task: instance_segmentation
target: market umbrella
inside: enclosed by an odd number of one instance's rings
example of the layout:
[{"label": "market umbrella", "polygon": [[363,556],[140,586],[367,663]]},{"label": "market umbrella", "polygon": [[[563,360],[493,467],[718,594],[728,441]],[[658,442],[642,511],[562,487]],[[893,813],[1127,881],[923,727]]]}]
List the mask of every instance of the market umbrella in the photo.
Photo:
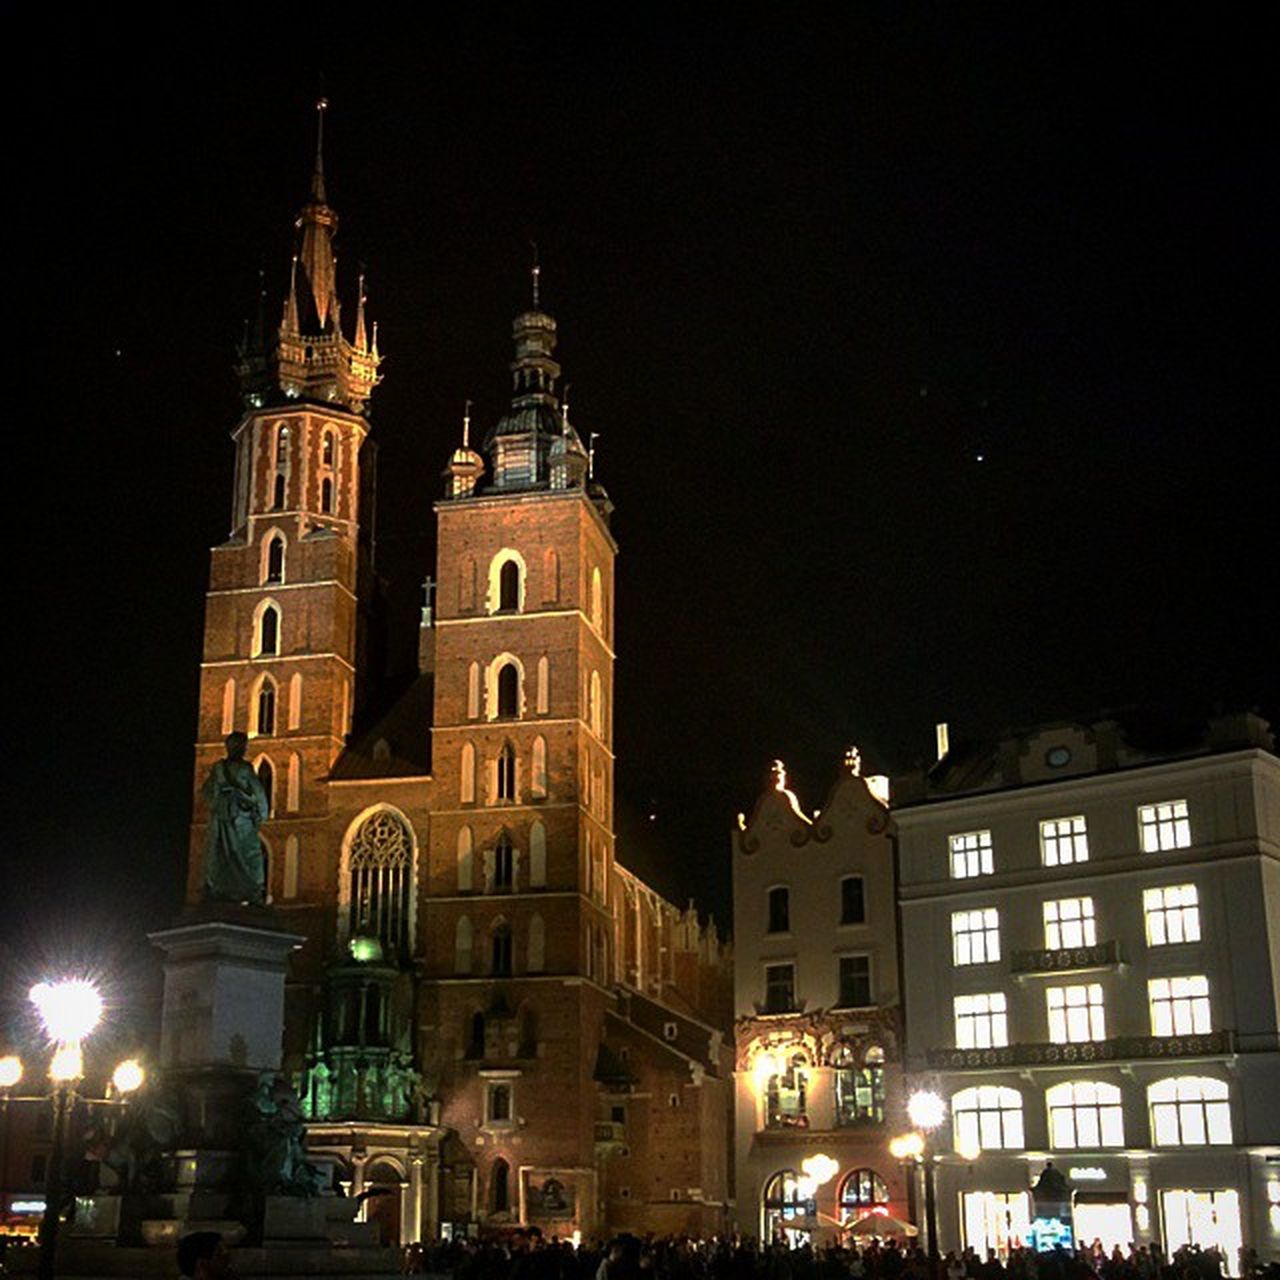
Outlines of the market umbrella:
[{"label": "market umbrella", "polygon": [[883,1213],[871,1213],[845,1225],[844,1229],[856,1236],[888,1236],[901,1235],[911,1237],[918,1235],[918,1229],[914,1226]]}]

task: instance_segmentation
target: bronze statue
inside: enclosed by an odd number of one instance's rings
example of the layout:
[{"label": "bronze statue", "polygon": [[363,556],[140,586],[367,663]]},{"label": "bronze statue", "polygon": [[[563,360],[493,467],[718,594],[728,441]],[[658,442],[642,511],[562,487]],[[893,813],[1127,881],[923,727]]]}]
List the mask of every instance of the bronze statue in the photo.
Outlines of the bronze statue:
[{"label": "bronze statue", "polygon": [[211,809],[207,832],[204,871],[204,896],[206,900],[261,904],[265,902],[265,858],[258,830],[269,814],[269,801],[256,772],[244,758],[248,740],[244,732],[234,731],[225,738],[227,757],[213,765],[201,791]]}]

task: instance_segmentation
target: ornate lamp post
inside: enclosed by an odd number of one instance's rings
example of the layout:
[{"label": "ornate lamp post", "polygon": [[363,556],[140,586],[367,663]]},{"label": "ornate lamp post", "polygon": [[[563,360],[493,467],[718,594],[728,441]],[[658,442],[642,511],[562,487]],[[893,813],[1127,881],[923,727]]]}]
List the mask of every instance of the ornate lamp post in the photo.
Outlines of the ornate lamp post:
[{"label": "ornate lamp post", "polygon": [[66,1132],[76,1095],[76,1085],[83,1075],[82,1041],[91,1033],[101,1019],[103,1004],[101,996],[91,983],[81,980],[67,980],[56,983],[39,983],[31,989],[30,998],[38,1011],[45,1030],[56,1047],[48,1070],[53,1086],[52,1098],[53,1108],[52,1147],[46,1181],[45,1208],[39,1231],[38,1280],[53,1280],[64,1190],[63,1184]]},{"label": "ornate lamp post", "polygon": [[909,1118],[921,1137],[921,1152],[917,1159],[922,1159],[924,1170],[925,1211],[929,1250],[932,1255],[938,1253],[938,1242],[935,1173],[936,1156],[932,1148],[931,1134],[944,1123],[946,1115],[946,1104],[940,1095],[930,1090],[918,1090],[911,1095],[907,1105]]},{"label": "ornate lamp post", "polygon": [[23,1065],[20,1059],[12,1054],[0,1058],[0,1149],[0,1213],[7,1207],[8,1188],[9,1128],[9,1099],[11,1090],[20,1082],[23,1074]]}]

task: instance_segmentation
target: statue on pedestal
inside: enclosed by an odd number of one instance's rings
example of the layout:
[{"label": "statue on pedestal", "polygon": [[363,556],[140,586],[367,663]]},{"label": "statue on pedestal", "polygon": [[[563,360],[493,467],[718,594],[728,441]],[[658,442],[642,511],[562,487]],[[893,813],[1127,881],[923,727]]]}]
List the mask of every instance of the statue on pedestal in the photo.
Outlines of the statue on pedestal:
[{"label": "statue on pedestal", "polygon": [[258,830],[269,814],[269,803],[263,786],[255,770],[244,758],[248,742],[247,734],[234,730],[225,739],[227,756],[212,767],[201,791],[210,808],[204,863],[204,898],[209,901],[261,904],[265,902],[265,858]]}]

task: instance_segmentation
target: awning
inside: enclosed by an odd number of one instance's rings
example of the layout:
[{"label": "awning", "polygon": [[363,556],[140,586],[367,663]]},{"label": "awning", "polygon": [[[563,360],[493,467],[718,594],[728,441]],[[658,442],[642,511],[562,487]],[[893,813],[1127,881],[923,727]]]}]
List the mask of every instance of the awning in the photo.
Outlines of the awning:
[{"label": "awning", "polygon": [[904,1236],[913,1237],[918,1235],[918,1228],[884,1213],[869,1213],[854,1221],[846,1224],[843,1229],[860,1236]]}]

